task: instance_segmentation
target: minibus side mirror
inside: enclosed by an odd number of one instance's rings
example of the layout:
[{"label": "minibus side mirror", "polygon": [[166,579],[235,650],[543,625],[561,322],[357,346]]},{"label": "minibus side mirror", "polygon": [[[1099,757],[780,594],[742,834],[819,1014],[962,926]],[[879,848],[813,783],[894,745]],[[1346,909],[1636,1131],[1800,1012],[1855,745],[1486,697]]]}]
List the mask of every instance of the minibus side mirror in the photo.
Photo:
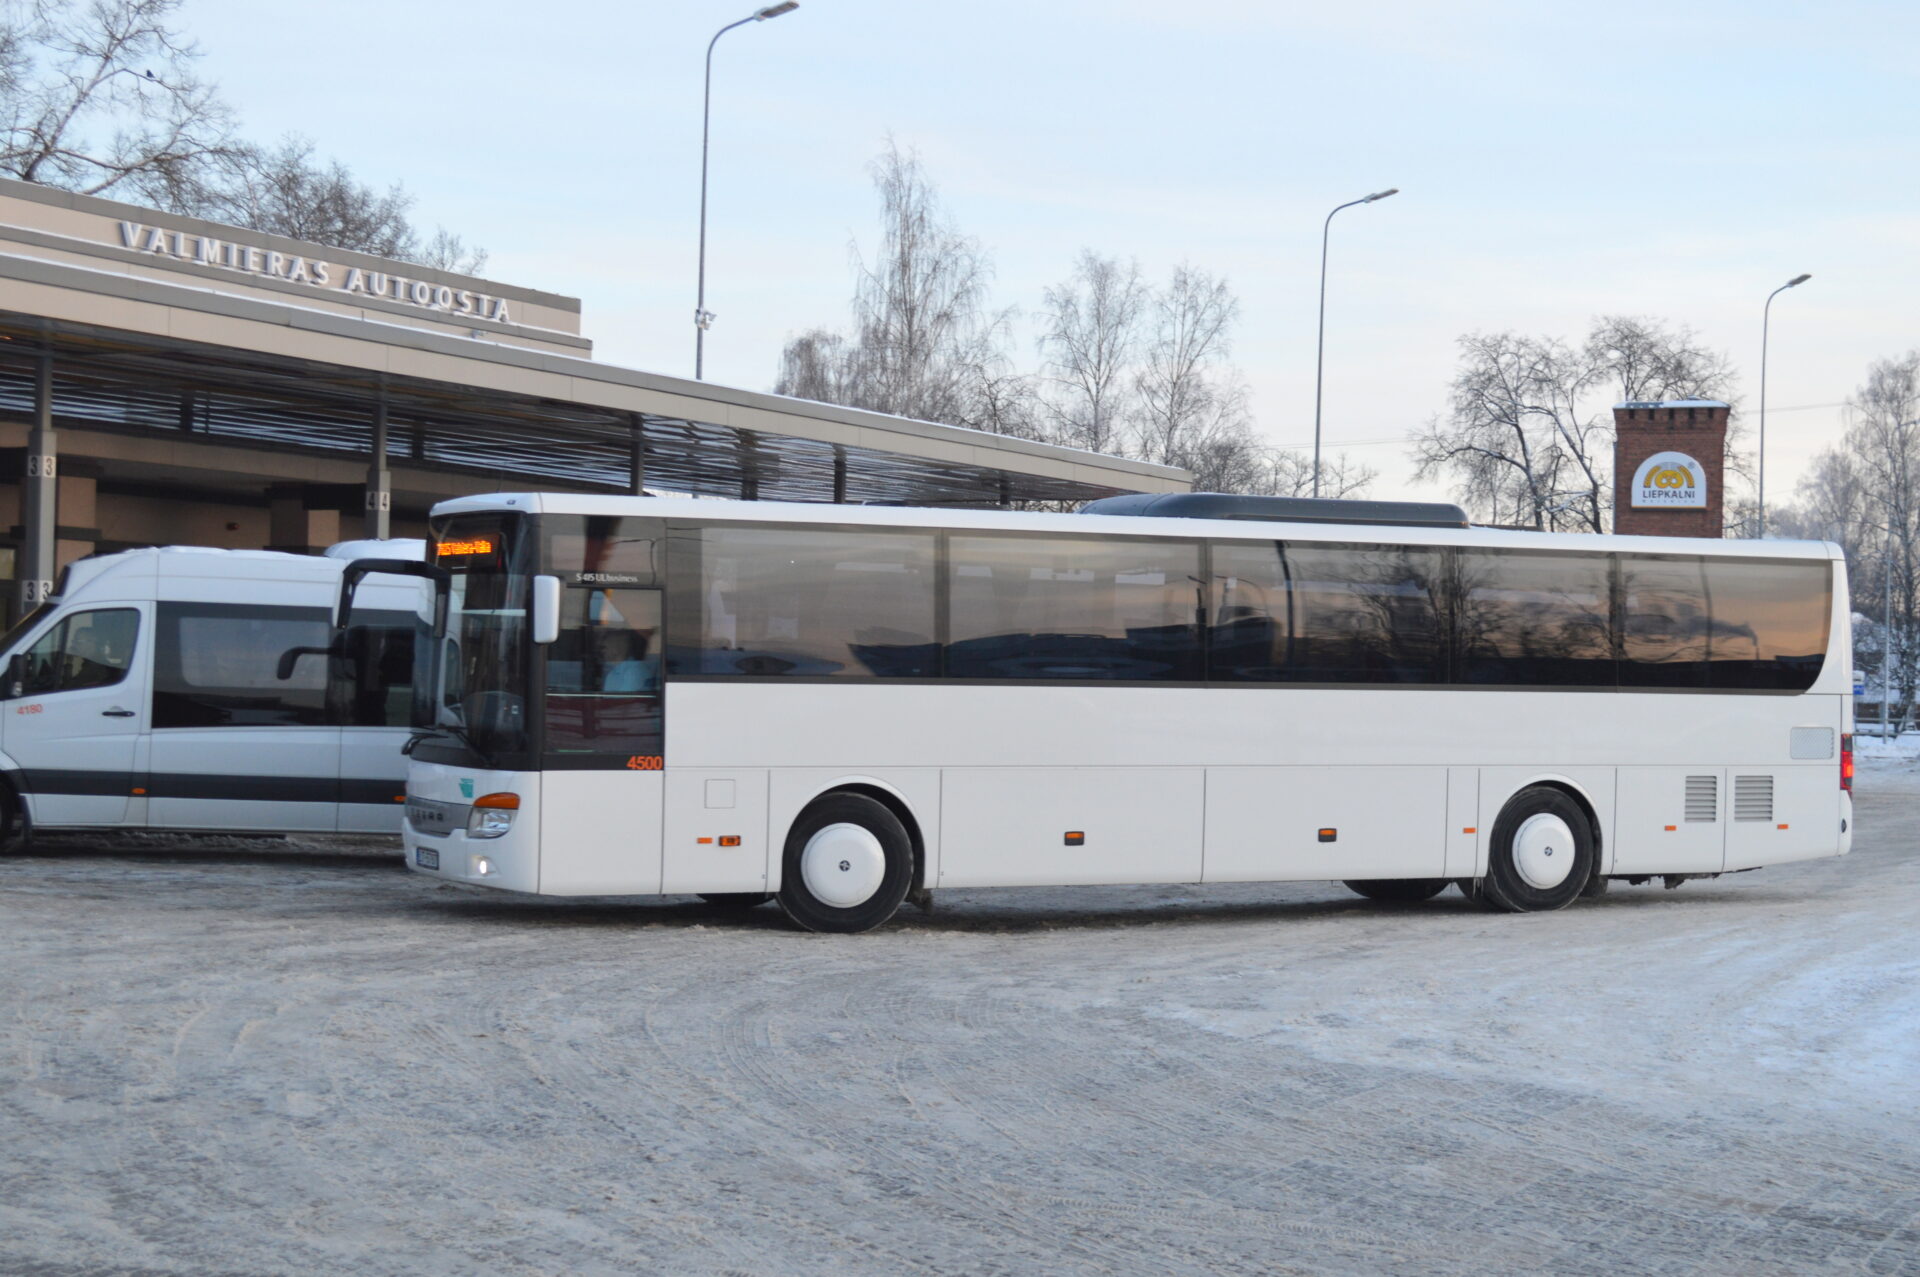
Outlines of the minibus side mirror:
[{"label": "minibus side mirror", "polygon": [[3,682],[5,686],[0,686],[0,699],[15,699],[23,695],[24,689],[26,653],[15,653],[7,662]]},{"label": "minibus side mirror", "polygon": [[533,578],[532,605],[532,641],[537,644],[552,644],[559,637],[562,591],[562,583],[558,577],[550,575],[538,575]]},{"label": "minibus side mirror", "polygon": [[288,681],[292,678],[299,658],[308,655],[332,656],[340,653],[341,645],[337,642],[325,647],[301,646],[292,647],[283,652],[279,659],[275,675],[279,681]]},{"label": "minibus side mirror", "polygon": [[434,584],[435,598],[433,633],[436,638],[445,635],[451,580],[451,574],[443,568],[418,561],[385,559],[360,559],[349,562],[343,571],[339,597],[335,608],[334,627],[336,631],[344,631],[349,627],[355,593],[362,578],[371,574],[410,576],[426,579]]}]

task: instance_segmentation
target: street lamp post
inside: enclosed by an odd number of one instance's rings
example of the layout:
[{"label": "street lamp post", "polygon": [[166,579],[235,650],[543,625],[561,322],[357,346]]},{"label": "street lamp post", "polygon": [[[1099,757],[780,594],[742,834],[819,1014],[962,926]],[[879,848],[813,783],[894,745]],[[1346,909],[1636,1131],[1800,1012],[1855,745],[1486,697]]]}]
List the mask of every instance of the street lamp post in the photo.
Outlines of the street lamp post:
[{"label": "street lamp post", "polygon": [[704,335],[714,317],[704,306],[708,168],[708,149],[710,126],[711,73],[713,50],[721,36],[738,27],[780,16],[799,8],[798,0],[785,0],[757,10],[747,17],[722,27],[711,39],[706,53],[704,82],[697,298],[695,315],[696,333],[695,380],[703,379]]},{"label": "street lamp post", "polygon": [[1767,354],[1771,301],[1781,292],[1799,285],[1811,278],[1810,274],[1803,272],[1769,294],[1763,309],[1763,336],[1760,375],[1760,399],[1759,424],[1757,499],[1758,535],[1763,539],[1766,534],[1765,467],[1767,364]]},{"label": "street lamp post", "polygon": [[1398,188],[1391,188],[1338,206],[1329,212],[1323,226],[1323,242],[1320,281],[1318,332],[1316,363],[1316,383],[1312,485],[1312,495],[1317,498],[1320,493],[1321,467],[1321,416],[1324,352],[1324,321],[1329,232],[1332,217],[1345,208],[1377,201],[1398,193]]}]

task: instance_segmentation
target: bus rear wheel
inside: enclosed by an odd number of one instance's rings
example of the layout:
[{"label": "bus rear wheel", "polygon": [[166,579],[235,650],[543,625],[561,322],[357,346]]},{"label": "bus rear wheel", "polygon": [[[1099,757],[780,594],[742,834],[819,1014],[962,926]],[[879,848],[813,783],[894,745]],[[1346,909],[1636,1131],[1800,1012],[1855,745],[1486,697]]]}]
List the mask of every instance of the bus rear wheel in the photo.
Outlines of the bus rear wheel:
[{"label": "bus rear wheel", "polygon": [[1581,806],[1564,791],[1546,787],[1534,787],[1522,791],[1506,804],[1493,826],[1486,876],[1481,880],[1480,899],[1492,908],[1514,912],[1547,911],[1565,907],[1582,894],[1594,874],[1596,853],[1593,828]]},{"label": "bus rear wheel", "polygon": [[1356,893],[1371,900],[1398,903],[1416,903],[1431,899],[1452,884],[1450,879],[1433,879],[1347,880],[1342,884]]},{"label": "bus rear wheel", "polygon": [[783,857],[782,886],[776,897],[781,907],[796,924],[810,931],[848,934],[865,932],[881,925],[893,916],[913,883],[913,853],[911,840],[898,817],[880,801],[859,794],[835,793],[817,800],[800,815],[787,836]]}]

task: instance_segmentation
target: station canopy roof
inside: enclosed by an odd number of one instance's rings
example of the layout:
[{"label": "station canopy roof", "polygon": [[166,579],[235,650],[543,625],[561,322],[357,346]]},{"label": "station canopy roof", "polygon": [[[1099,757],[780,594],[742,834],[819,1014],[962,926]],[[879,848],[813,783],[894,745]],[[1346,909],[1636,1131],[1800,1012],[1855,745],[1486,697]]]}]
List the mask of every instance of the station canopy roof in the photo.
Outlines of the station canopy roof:
[{"label": "station canopy roof", "polygon": [[[620,367],[592,359],[578,299],[0,178],[0,421],[30,419],[37,363],[50,357],[55,425],[97,437],[111,479],[222,485],[300,474],[300,467],[269,464],[262,451],[305,455],[315,480],[340,485],[366,464],[378,416],[384,411],[396,502],[499,487],[631,492],[637,431],[647,489],[729,497],[952,505],[1083,501],[1121,493],[1186,491],[1187,471],[1009,437]],[[108,435],[144,435],[145,442],[110,448]]]}]

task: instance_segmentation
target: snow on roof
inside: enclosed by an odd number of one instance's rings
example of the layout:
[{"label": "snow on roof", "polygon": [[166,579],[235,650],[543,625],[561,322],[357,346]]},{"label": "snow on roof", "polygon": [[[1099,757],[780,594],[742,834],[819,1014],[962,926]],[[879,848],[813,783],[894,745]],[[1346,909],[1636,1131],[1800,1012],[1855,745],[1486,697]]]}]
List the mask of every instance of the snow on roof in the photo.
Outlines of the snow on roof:
[{"label": "snow on roof", "polygon": [[1723,401],[1700,399],[1678,399],[1657,401],[1624,401],[1613,406],[1617,409],[1650,409],[1673,408],[1715,407],[1725,408],[1731,406]]}]

